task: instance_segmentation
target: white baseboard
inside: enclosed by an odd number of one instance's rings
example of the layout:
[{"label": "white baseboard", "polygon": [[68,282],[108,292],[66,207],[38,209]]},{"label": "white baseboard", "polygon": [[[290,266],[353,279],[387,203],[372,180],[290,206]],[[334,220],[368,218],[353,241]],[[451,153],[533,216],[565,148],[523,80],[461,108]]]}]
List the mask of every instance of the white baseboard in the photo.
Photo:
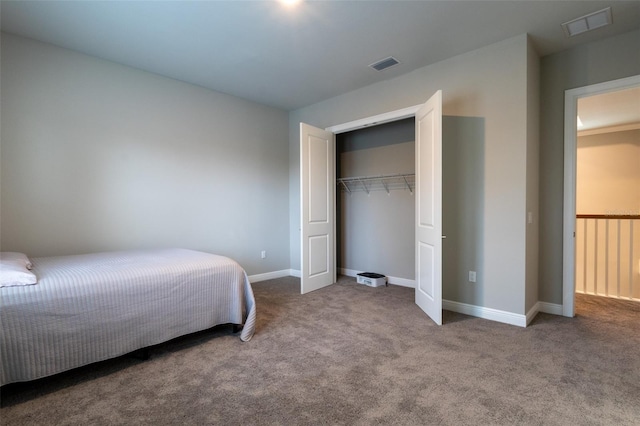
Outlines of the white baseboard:
[{"label": "white baseboard", "polygon": [[539,312],[551,314],[556,315],[563,315],[563,309],[562,305],[554,304],[551,303],[538,301],[529,311],[526,315],[526,324],[528,325],[535,317]]},{"label": "white baseboard", "polygon": [[289,271],[289,275],[299,278],[301,277],[301,271],[299,270],[290,269]]},{"label": "white baseboard", "polygon": [[537,302],[526,314],[526,325],[528,326],[530,323],[540,311],[540,302]]},{"label": "white baseboard", "polygon": [[[389,276],[387,276],[387,282],[390,284],[411,288],[415,288],[415,280]],[[344,275],[352,277],[356,277],[356,275],[366,271],[360,271],[349,269],[343,268],[339,268],[337,273]]]},{"label": "white baseboard", "polygon": [[279,278],[292,275],[292,270],[288,269],[276,271],[248,276],[250,283],[256,283],[262,281]]},{"label": "white baseboard", "polygon": [[496,309],[472,305],[454,301],[447,300],[443,300],[443,309],[472,316],[499,322],[522,327],[526,327],[526,316]]},{"label": "white baseboard", "polygon": [[562,315],[562,305],[554,304],[546,302],[537,302],[529,311],[526,315],[517,314],[510,312],[452,301],[447,300],[443,300],[443,308],[451,311],[486,319],[521,327],[526,327],[534,319],[538,312],[541,312],[556,315]]},{"label": "white baseboard", "polygon": [[563,308],[562,304],[555,304],[546,302],[542,302],[540,300],[537,304],[539,308],[539,312],[556,315],[563,315]]},{"label": "white baseboard", "polygon": [[352,277],[354,277],[359,273],[364,272],[350,269],[342,268],[338,268],[338,274],[340,275],[344,275]]},{"label": "white baseboard", "polygon": [[390,284],[411,288],[415,288],[415,280],[405,279],[406,278],[392,277],[388,277],[388,281]]}]

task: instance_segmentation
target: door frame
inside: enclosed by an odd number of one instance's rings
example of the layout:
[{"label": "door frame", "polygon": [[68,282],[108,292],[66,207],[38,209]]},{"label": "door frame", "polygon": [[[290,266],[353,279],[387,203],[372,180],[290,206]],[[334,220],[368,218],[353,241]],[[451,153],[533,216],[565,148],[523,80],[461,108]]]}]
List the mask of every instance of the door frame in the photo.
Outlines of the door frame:
[{"label": "door frame", "polygon": [[640,86],[640,75],[628,77],[567,90],[565,92],[564,131],[564,189],[563,212],[563,289],[562,314],[566,317],[573,317],[575,313],[575,249],[576,199],[577,123],[577,105],[579,99],[599,94]]},{"label": "door frame", "polygon": [[325,128],[325,130],[337,134],[351,131],[395,121],[396,121],[415,116],[418,111],[424,104],[420,104],[372,116]]},{"label": "door frame", "polygon": [[[417,112],[425,104],[421,104],[412,106],[356,120],[328,127],[324,129],[337,135],[338,134],[396,121],[411,117],[415,117]],[[337,236],[334,237],[334,275],[337,276]],[[336,214],[336,207],[334,203],[334,218]],[[334,187],[335,185],[335,176],[334,178]],[[334,157],[334,164],[335,162],[335,155]]]}]

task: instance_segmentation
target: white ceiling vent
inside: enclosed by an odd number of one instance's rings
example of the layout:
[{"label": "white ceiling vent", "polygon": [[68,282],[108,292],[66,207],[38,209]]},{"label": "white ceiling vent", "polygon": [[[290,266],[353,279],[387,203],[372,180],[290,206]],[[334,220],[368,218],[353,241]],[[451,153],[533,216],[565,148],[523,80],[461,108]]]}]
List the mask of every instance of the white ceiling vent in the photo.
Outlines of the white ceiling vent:
[{"label": "white ceiling vent", "polygon": [[567,37],[570,37],[611,24],[612,22],[611,8],[609,7],[599,11],[580,17],[562,24],[562,27]]},{"label": "white ceiling vent", "polygon": [[386,58],[369,65],[372,68],[378,71],[382,71],[383,70],[399,64],[398,60],[392,57],[388,57]]}]

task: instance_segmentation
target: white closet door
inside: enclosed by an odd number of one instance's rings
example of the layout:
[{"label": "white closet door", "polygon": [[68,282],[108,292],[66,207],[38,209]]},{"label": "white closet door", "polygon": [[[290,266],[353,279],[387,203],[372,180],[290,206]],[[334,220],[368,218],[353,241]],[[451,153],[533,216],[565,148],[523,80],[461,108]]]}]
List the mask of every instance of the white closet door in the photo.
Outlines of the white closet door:
[{"label": "white closet door", "polygon": [[333,284],[336,280],[335,223],[335,135],[330,132],[302,123],[300,124],[301,180],[301,290],[302,294]]},{"label": "white closet door", "polygon": [[416,154],[416,231],[416,280],[415,303],[437,324],[442,325],[442,164],[442,92],[438,91],[416,112],[416,140],[415,144]]}]

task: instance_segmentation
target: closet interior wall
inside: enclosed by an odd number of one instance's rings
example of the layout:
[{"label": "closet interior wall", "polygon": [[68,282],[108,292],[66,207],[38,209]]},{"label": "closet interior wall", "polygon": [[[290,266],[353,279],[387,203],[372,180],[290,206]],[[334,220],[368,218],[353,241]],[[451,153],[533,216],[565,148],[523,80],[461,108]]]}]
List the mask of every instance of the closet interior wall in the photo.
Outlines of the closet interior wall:
[{"label": "closet interior wall", "polygon": [[336,137],[336,171],[338,183],[336,191],[337,264],[339,273],[350,275],[364,271],[381,273],[387,276],[404,280],[414,280],[415,274],[414,225],[415,211],[414,182],[409,178],[409,185],[396,185],[391,181],[387,189],[380,183],[371,182],[366,191],[356,183],[352,184],[350,192],[339,183],[339,178],[370,177],[415,173],[415,119],[411,118],[339,134]]}]

